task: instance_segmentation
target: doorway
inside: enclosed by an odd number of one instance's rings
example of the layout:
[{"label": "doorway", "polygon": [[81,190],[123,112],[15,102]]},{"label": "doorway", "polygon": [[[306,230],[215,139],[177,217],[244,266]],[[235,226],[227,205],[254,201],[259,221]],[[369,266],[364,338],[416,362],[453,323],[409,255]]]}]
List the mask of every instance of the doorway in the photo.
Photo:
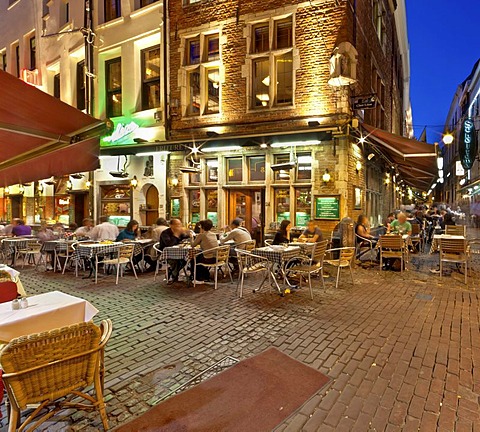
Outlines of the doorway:
[{"label": "doorway", "polygon": [[145,222],[147,226],[151,226],[151,225],[155,224],[159,216],[158,210],[159,204],[159,196],[158,189],[154,185],[150,185],[145,194],[146,198],[146,220]]},{"label": "doorway", "polygon": [[263,241],[264,223],[265,191],[264,189],[246,190],[231,190],[229,193],[228,204],[228,224],[235,218],[241,218],[244,222],[244,226],[248,229],[252,236],[252,239],[256,240],[258,245],[261,245]]},{"label": "doorway", "polygon": [[83,219],[89,215],[88,197],[88,193],[74,193],[76,194],[71,194],[70,198],[70,202],[74,202],[74,221],[79,227],[82,226]]},{"label": "doorway", "polygon": [[17,218],[23,219],[23,195],[10,195],[11,211],[11,217],[12,219]]}]

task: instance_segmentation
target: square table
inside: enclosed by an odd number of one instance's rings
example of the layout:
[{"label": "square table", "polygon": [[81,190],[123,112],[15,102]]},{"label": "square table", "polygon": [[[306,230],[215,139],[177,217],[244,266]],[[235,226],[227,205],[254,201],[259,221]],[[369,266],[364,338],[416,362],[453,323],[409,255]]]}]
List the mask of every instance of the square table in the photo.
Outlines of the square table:
[{"label": "square table", "polygon": [[451,239],[456,239],[460,240],[465,239],[465,237],[460,235],[456,235],[438,234],[434,234],[432,238],[432,241],[430,250],[430,254],[434,254],[433,253],[438,251],[440,246],[440,242],[442,238]]},{"label": "square table", "polygon": [[122,242],[113,242],[109,243],[97,242],[81,242],[76,244],[74,253],[73,254],[75,262],[76,272],[76,276],[78,273],[78,261],[82,259],[86,259],[90,261],[91,267],[91,271],[87,279],[92,275],[93,271],[95,271],[95,283],[97,283],[99,257],[109,254],[118,252],[116,251],[125,244]]},{"label": "square table", "polygon": [[0,304],[0,341],[8,343],[11,339],[25,335],[46,331],[82,322],[89,322],[99,311],[86,300],[57,291],[54,291],[34,296],[28,297],[28,307],[24,309],[12,310],[10,302]]}]

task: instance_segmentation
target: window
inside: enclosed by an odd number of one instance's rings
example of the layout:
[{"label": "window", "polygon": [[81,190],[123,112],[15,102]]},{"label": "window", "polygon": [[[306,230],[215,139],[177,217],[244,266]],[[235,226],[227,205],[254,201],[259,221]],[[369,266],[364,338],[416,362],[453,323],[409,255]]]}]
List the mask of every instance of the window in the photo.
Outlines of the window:
[{"label": "window", "polygon": [[382,0],[372,0],[372,18],[374,27],[380,43],[383,49],[385,50],[386,44],[386,29],[385,16],[386,12],[383,6]]},{"label": "window", "polygon": [[218,160],[216,159],[211,159],[206,161],[207,169],[207,177],[206,179],[207,183],[217,183],[218,181]]},{"label": "window", "polygon": [[288,106],[293,104],[293,78],[294,74],[293,67],[293,17],[277,20],[273,19],[268,21],[252,25],[250,53],[249,57],[251,61],[252,69],[251,76],[252,108],[269,108],[277,106]]},{"label": "window", "polygon": [[62,26],[70,22],[70,15],[69,2],[64,0],[65,1],[60,1],[60,25]]},{"label": "window", "polygon": [[207,219],[213,220],[212,221],[214,226],[218,226],[218,192],[215,188],[214,190],[206,190],[206,199],[207,215]]},{"label": "window", "polygon": [[243,178],[243,171],[242,166],[243,162],[241,157],[239,158],[231,158],[227,159],[227,183],[234,182],[242,182]]},{"label": "window", "polygon": [[160,59],[160,46],[147,49],[142,51],[142,107],[142,111],[160,106],[160,72],[161,68]]},{"label": "window", "polygon": [[78,62],[76,68],[76,89],[77,107],[79,110],[83,110],[86,108],[85,93],[85,63],[82,59],[82,61]]},{"label": "window", "polygon": [[296,205],[296,209],[295,226],[306,226],[311,217],[311,188],[296,188],[295,191]]},{"label": "window", "polygon": [[105,0],[104,2],[104,6],[105,22],[113,20],[120,17],[121,15],[121,0]]},{"label": "window", "polygon": [[200,221],[200,191],[199,189],[189,190],[190,217],[190,223],[193,225]]},{"label": "window", "polygon": [[3,51],[0,55],[1,65],[1,69],[5,71],[7,70],[7,56],[6,51]]},{"label": "window", "polygon": [[20,77],[20,57],[19,46],[18,44],[14,46],[15,64],[15,69],[14,73],[16,77]]},{"label": "window", "polygon": [[384,107],[385,97],[385,86],[375,67],[372,67],[372,93],[375,94],[376,100],[376,104],[374,109],[369,110],[371,118],[370,123],[378,128],[385,129],[386,124],[385,119],[385,111]]},{"label": "window", "polygon": [[207,114],[215,114],[220,112],[220,53],[219,34],[213,34],[201,35],[191,38],[185,39],[185,47],[184,64],[186,80],[186,116],[199,116]]},{"label": "window", "polygon": [[[290,180],[290,176],[291,170],[280,170],[274,172],[276,182],[283,182],[288,181]],[[275,155],[275,164],[281,164],[290,162],[290,155],[288,154],[282,154],[280,155]]]},{"label": "window", "polygon": [[60,75],[59,73],[54,76],[53,85],[53,94],[56,98],[60,99],[61,95],[61,84]]},{"label": "window", "polygon": [[311,181],[312,177],[312,156],[309,154],[299,154],[297,157],[297,178],[296,176],[297,181]]},{"label": "window", "polygon": [[36,41],[35,36],[34,36],[29,39],[30,59],[30,70],[32,70],[36,69]]},{"label": "window", "polygon": [[159,0],[140,0],[140,8],[147,6],[154,3],[158,1]]},{"label": "window", "polygon": [[122,86],[121,63],[121,57],[107,61],[105,64],[106,74],[106,111],[107,117],[116,117],[122,115]]},{"label": "window", "polygon": [[280,188],[275,190],[275,200],[276,218],[276,222],[280,222],[285,219],[288,220],[290,219],[290,188]]},{"label": "window", "polygon": [[249,181],[265,181],[265,156],[253,156],[248,158],[249,176]]}]

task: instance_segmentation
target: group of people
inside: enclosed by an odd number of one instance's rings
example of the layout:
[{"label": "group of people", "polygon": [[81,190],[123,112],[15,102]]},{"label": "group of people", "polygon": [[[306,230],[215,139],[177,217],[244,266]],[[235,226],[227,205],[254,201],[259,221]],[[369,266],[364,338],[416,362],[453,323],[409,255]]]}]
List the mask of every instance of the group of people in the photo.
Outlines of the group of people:
[{"label": "group of people", "polygon": [[284,219],[280,224],[279,230],[276,233],[272,242],[273,245],[278,245],[290,243],[291,241],[295,240],[302,242],[307,242],[312,243],[321,242],[323,239],[323,235],[321,230],[315,225],[314,221],[309,221],[306,228],[297,239],[293,239],[291,236],[291,230],[292,226],[291,221]]}]

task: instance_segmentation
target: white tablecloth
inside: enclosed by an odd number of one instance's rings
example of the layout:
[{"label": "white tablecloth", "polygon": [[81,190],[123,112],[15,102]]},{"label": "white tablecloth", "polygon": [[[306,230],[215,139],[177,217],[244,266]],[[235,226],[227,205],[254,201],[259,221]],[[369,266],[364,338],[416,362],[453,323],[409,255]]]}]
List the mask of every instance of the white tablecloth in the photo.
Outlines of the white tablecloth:
[{"label": "white tablecloth", "polygon": [[14,338],[21,336],[50,330],[82,322],[89,322],[99,311],[86,300],[56,291],[29,297],[27,309],[12,310],[10,302],[0,304],[0,341],[7,342]]},{"label": "white tablecloth", "polygon": [[20,272],[6,265],[1,264],[3,265],[0,265],[0,272],[5,272],[9,274],[11,281],[15,282],[17,285],[17,292],[22,296],[26,296],[26,292],[25,291],[22,283],[19,276]]}]

